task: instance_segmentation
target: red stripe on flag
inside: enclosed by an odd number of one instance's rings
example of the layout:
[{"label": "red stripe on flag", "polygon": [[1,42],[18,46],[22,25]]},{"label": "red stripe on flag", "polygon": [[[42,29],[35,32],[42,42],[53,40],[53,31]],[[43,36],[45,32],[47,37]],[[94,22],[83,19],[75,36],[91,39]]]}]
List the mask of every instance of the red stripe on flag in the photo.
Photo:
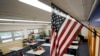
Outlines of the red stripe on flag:
[{"label": "red stripe on flag", "polygon": [[[51,40],[54,33],[54,29],[51,30],[50,39]],[[51,42],[52,41],[50,41],[50,42]]]},{"label": "red stripe on flag", "polygon": [[[53,38],[53,34],[57,33],[52,29],[53,32],[51,33],[53,33],[51,37],[51,45],[50,56],[54,56],[51,54],[55,53],[53,52],[57,50],[53,50],[55,49],[55,44],[57,43],[55,43],[57,36],[56,34]],[[54,37],[54,41],[53,39]],[[56,55],[55,54],[55,56],[56,56]]]}]

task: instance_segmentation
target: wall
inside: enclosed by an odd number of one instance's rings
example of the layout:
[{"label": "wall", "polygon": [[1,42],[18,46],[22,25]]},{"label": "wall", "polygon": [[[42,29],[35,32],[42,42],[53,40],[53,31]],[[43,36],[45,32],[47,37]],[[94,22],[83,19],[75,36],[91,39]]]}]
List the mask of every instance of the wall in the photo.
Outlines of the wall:
[{"label": "wall", "polygon": [[83,27],[81,31],[81,33],[85,38],[86,40],[88,37],[88,29],[84,27]]},{"label": "wall", "polygon": [[[84,26],[81,30],[81,34],[86,38],[84,39],[87,39],[88,33],[88,29],[85,27]],[[51,30],[51,26],[49,25],[44,28],[46,32],[47,36],[49,34],[48,31],[49,30]],[[86,26],[88,25],[84,23]]]},{"label": "wall", "polygon": [[[84,35],[87,40],[88,33],[88,29],[85,27],[84,26],[81,30],[81,35],[82,33],[83,37]],[[49,34],[48,31],[49,30],[51,30],[51,26],[49,24],[48,26],[44,26],[46,27],[44,28],[47,35]],[[85,23],[84,24],[87,26]]]},{"label": "wall", "polygon": [[[18,30],[22,30],[24,34],[24,38],[28,38],[27,29],[34,29],[39,28],[43,29],[44,27],[45,26],[35,25],[0,25],[0,31],[7,31]],[[10,52],[9,48],[16,46],[21,46],[22,48],[22,40],[18,40],[20,41],[7,42],[9,43],[0,44],[0,49],[3,49],[1,50],[5,53],[3,54]]]},{"label": "wall", "polygon": [[45,29],[44,29],[46,33],[47,36],[49,36],[49,30],[51,30],[51,25],[45,26]]},{"label": "wall", "polygon": [[31,29],[40,28],[44,28],[44,26],[36,25],[0,25],[0,31],[4,31],[17,30],[23,30],[24,35],[24,39],[25,38],[29,37],[27,35],[27,29]]},{"label": "wall", "polygon": [[[88,29],[86,27],[88,27],[89,24],[88,21],[82,21],[82,24],[84,24],[85,26],[83,26],[83,28],[81,30],[81,34],[85,37],[86,40],[88,38]],[[85,27],[85,26],[87,26]]]}]

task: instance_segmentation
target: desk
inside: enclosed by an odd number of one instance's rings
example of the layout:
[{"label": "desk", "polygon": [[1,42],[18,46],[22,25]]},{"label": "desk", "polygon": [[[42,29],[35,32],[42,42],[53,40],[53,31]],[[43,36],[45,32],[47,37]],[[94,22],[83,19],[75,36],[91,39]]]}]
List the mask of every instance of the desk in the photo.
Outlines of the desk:
[{"label": "desk", "polygon": [[37,39],[37,41],[46,41],[43,39]]},{"label": "desk", "polygon": [[17,51],[22,49],[22,47],[13,47],[8,50],[14,51]]},{"label": "desk", "polygon": [[45,39],[50,39],[50,37],[45,37]]},{"label": "desk", "polygon": [[46,51],[44,50],[38,50],[36,51],[30,50],[25,53],[27,53],[36,55],[40,55],[44,53]]},{"label": "desk", "polygon": [[67,48],[74,49],[78,49],[78,45],[71,45]]},{"label": "desk", "polygon": [[73,41],[72,43],[78,44],[80,42],[78,41]]},{"label": "desk", "polygon": [[33,45],[37,43],[35,43],[24,43],[27,45]]},{"label": "desk", "polygon": [[42,46],[50,46],[50,44],[49,43],[46,43],[42,44]]},{"label": "desk", "polygon": [[75,55],[65,54],[62,56],[73,56]]}]

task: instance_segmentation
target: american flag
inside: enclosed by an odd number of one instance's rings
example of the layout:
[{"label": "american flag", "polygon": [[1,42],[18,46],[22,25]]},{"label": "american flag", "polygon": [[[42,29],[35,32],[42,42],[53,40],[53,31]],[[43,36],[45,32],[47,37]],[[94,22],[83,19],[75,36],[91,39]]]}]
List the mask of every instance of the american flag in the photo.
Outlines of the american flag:
[{"label": "american flag", "polygon": [[62,11],[60,11],[55,7],[53,5],[53,10],[54,10],[52,14],[52,18],[51,23],[52,21],[51,30],[52,28],[51,33],[51,43],[50,52],[50,56],[63,56],[65,52],[66,52],[68,47],[69,47],[72,42],[76,37],[80,31],[83,26],[83,25],[74,20],[74,21],[70,19],[71,17],[68,18],[68,17],[61,16],[64,15],[60,12]]}]

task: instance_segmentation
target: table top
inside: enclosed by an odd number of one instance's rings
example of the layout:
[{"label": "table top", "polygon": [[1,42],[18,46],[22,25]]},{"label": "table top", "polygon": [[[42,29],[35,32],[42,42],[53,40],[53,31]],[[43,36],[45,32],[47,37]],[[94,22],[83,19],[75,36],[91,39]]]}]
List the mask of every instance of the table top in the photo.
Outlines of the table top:
[{"label": "table top", "polygon": [[78,41],[74,41],[71,43],[75,43],[78,44],[80,42]]},{"label": "table top", "polygon": [[45,37],[46,39],[50,39],[50,37]]},{"label": "table top", "polygon": [[21,47],[13,47],[8,50],[14,51],[17,51],[23,48]]},{"label": "table top", "polygon": [[71,45],[67,48],[74,49],[78,49],[78,45]]},{"label": "table top", "polygon": [[40,55],[44,53],[46,51],[44,50],[38,50],[36,51],[30,50],[25,53],[28,53],[38,55]]},{"label": "table top", "polygon": [[42,46],[50,46],[50,43],[43,43]]},{"label": "table top", "polygon": [[37,41],[45,41],[45,39],[37,39]]},{"label": "table top", "polygon": [[62,55],[65,56],[73,56],[75,55],[67,54]]},{"label": "table top", "polygon": [[37,43],[24,43],[28,45],[33,45]]}]

